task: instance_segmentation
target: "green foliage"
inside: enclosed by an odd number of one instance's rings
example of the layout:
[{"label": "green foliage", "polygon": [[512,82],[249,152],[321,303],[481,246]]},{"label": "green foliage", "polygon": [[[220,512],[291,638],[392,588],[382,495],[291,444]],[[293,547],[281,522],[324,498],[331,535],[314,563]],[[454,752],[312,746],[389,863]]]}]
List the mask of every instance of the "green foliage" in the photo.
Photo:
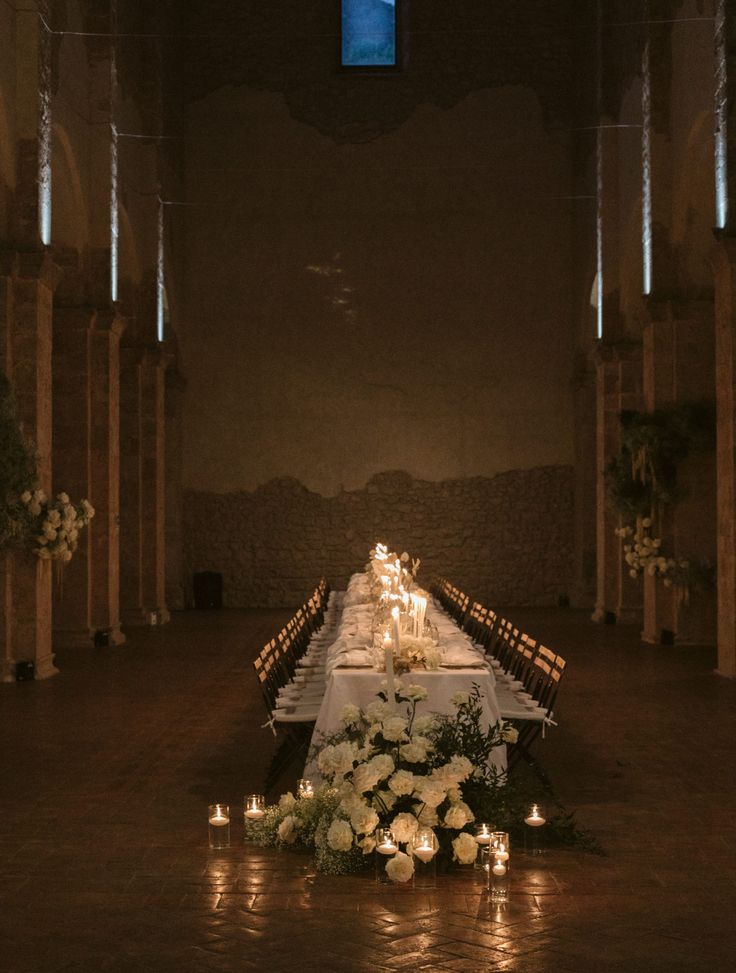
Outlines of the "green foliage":
[{"label": "green foliage", "polygon": [[5,375],[0,372],[0,550],[23,537],[28,527],[26,513],[19,499],[24,491],[33,489],[36,478],[36,455],[32,446],[23,435],[17,417],[11,384]]},{"label": "green foliage", "polygon": [[610,464],[607,471],[609,497],[614,508],[627,519],[649,516],[656,506],[676,504],[683,496],[677,477],[679,464],[691,453],[713,449],[715,444],[715,409],[712,402],[700,401],[680,404],[669,408],[648,412],[629,410],[620,413],[622,449],[620,454]]}]

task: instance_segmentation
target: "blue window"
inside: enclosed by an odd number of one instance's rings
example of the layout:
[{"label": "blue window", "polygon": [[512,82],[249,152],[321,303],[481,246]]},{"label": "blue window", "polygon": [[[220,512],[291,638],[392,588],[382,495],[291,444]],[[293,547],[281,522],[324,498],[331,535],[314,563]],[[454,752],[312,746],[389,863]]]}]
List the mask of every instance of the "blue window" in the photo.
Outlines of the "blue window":
[{"label": "blue window", "polygon": [[346,67],[368,67],[395,66],[397,62],[397,45],[396,0],[342,0],[342,65]]}]

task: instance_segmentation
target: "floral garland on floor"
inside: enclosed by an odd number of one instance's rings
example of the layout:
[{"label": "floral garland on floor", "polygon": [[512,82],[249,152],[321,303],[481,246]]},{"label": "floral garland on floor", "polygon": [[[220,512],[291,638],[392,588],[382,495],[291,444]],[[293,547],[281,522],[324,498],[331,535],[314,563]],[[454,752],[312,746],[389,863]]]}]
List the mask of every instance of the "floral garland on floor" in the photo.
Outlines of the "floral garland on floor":
[{"label": "floral garland on floor", "polygon": [[341,714],[345,730],[331,736],[317,752],[317,764],[326,784],[312,796],[297,798],[288,792],[256,822],[246,821],[246,837],[263,846],[299,847],[314,850],[316,867],[323,872],[342,874],[360,870],[376,846],[376,829],[389,826],[401,850],[386,860],[386,874],[393,882],[408,882],[414,873],[414,861],[408,846],[420,828],[432,828],[438,840],[440,861],[470,864],[475,860],[478,847],[470,827],[476,819],[488,821],[501,804],[507,775],[497,772],[489,761],[493,750],[507,742],[514,743],[518,735],[514,727],[502,721],[482,730],[482,697],[476,685],[471,692],[454,694],[455,715],[416,715],[417,704],[427,699],[425,687],[397,683],[396,706],[390,706],[385,691],[364,710],[350,703]]}]

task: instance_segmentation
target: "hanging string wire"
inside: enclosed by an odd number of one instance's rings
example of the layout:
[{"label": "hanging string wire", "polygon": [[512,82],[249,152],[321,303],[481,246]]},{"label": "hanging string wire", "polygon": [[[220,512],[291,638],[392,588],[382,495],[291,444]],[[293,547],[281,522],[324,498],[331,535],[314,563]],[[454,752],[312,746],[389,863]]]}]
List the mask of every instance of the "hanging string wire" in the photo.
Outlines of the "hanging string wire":
[{"label": "hanging string wire", "polygon": [[[1,1],[14,12],[36,14],[45,31],[55,36],[68,36],[110,38],[169,39],[211,39],[241,37],[267,37],[282,38],[282,34],[277,31],[238,31],[198,33],[193,32],[121,31],[116,32],[59,30],[52,28],[38,7],[20,7],[7,0]],[[695,17],[646,19],[624,21],[603,21],[599,26],[617,28],[654,25],[714,23],[714,17]],[[406,37],[438,35],[442,36],[484,34],[499,34],[498,28],[491,25],[487,27],[422,29],[403,28],[402,32]],[[597,22],[583,23],[571,22],[554,24],[557,30],[579,30],[594,29],[598,27]],[[332,31],[311,31],[301,36],[332,38],[340,37],[340,29]],[[530,23],[507,24],[503,26],[503,34],[518,30],[529,31]],[[537,26],[540,30],[550,27],[549,23],[537,20],[530,26]]]}]

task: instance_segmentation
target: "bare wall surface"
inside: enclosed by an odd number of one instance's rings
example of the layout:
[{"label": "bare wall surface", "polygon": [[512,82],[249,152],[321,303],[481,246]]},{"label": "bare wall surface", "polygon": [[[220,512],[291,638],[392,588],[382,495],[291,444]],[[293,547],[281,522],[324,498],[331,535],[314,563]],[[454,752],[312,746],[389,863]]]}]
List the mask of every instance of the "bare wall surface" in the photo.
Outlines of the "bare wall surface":
[{"label": "bare wall surface", "polygon": [[188,229],[188,313],[180,344],[188,381],[184,483],[207,491],[251,490],[275,477],[292,476],[323,496],[360,488],[378,471],[400,468],[427,480],[493,475],[504,470],[571,462],[569,244],[568,156],[566,138],[546,133],[536,95],[523,87],[474,92],[453,108],[420,107],[401,128],[365,145],[338,144],[290,116],[280,95],[227,88],[190,107],[188,195],[193,202]]}]

